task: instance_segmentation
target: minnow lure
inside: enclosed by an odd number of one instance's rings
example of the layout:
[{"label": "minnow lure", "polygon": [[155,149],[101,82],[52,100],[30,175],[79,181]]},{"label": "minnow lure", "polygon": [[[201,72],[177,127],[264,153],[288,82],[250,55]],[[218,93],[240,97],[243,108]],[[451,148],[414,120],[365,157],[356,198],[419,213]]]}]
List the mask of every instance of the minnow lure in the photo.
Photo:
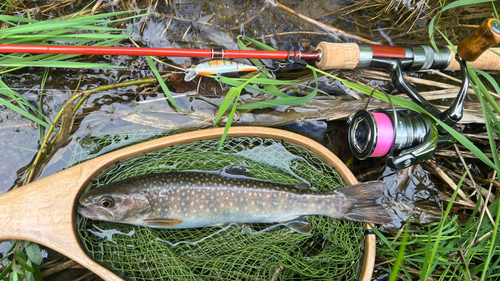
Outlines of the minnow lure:
[{"label": "minnow lure", "polygon": [[205,62],[193,66],[185,70],[185,81],[190,81],[194,79],[198,75],[208,75],[215,74],[219,75],[224,73],[243,72],[251,72],[259,70],[259,68],[255,66],[228,60],[213,60]]}]

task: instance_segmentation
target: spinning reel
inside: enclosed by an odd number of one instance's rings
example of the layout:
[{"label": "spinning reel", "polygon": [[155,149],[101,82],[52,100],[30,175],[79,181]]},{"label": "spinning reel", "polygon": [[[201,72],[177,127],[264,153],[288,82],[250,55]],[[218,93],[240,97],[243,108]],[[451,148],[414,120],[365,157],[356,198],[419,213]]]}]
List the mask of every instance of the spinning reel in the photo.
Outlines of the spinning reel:
[{"label": "spinning reel", "polygon": [[[454,143],[455,139],[429,116],[405,109],[395,109],[389,97],[392,108],[367,111],[367,107],[371,98],[371,94],[365,108],[350,115],[347,119],[349,126],[348,140],[350,148],[355,157],[361,160],[371,157],[386,157],[386,162],[389,167],[396,169],[403,169],[429,158],[433,155],[438,145],[448,143]],[[452,127],[463,117],[463,107],[469,85],[468,72],[466,61],[474,61],[491,46],[500,42],[500,21],[493,19],[486,19],[477,31],[459,44],[455,59],[459,63],[462,75],[462,83],[458,94],[451,107],[442,113],[403,80],[402,71],[426,69],[442,69],[449,64],[453,56],[451,50],[447,48],[439,48],[441,55],[428,46],[419,46],[405,47],[405,52],[399,59],[379,57],[368,46],[361,49],[360,64],[364,58],[366,67],[383,68],[390,73],[392,82],[398,90],[405,93],[416,103],[442,122]]]}]

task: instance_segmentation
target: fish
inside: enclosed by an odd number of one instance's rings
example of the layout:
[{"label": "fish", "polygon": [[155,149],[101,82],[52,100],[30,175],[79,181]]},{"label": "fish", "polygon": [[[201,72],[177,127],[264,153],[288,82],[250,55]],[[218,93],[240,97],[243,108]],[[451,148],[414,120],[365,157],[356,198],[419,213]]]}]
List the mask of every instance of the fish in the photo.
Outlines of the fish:
[{"label": "fish", "polygon": [[207,75],[216,74],[218,75],[226,73],[241,72],[251,72],[260,70],[255,66],[228,60],[211,60],[193,66],[185,70],[185,76],[184,80],[187,82],[192,80],[198,75]]},{"label": "fish", "polygon": [[383,192],[385,185],[384,181],[372,181],[325,192],[310,190],[305,183],[297,186],[280,184],[264,181],[223,177],[217,174],[185,172],[172,172],[170,173],[159,173],[125,179],[95,188],[84,194],[79,200],[78,212],[83,216],[90,219],[158,228],[178,229],[183,228],[195,228],[219,226],[226,226],[233,223],[276,223],[307,234],[310,226],[303,219],[313,215],[321,215],[338,219],[380,224],[389,223],[389,215],[382,205],[377,202]]}]

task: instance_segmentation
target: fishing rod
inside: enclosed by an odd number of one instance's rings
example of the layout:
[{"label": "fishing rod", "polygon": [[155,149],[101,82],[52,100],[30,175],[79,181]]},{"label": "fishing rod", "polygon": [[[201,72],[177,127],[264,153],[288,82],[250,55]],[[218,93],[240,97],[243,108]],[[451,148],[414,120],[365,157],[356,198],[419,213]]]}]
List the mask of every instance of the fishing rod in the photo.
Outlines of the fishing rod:
[{"label": "fishing rod", "polygon": [[[368,44],[348,43],[335,43],[321,42],[317,47],[316,51],[276,51],[205,49],[146,48],[122,47],[71,46],[51,45],[24,45],[0,44],[0,53],[60,54],[93,55],[116,55],[139,56],[184,57],[218,59],[274,59],[279,60],[293,58],[309,61],[315,61],[318,68],[322,70],[337,69],[358,69],[371,67],[373,60],[379,58],[405,59],[409,61],[403,66],[403,70],[422,70],[433,69],[449,71],[460,70],[459,64],[452,61],[454,51],[447,47],[438,48],[439,53],[429,46],[421,45],[404,47]],[[470,63],[472,67],[485,70],[500,70],[500,58],[493,52],[487,52],[481,56],[479,61]],[[491,51],[500,52],[500,48],[495,48]]]},{"label": "fishing rod", "polygon": [[[438,52],[429,46],[421,45],[403,47],[369,44],[347,43],[335,43],[321,42],[314,51],[277,51],[243,50],[205,49],[148,48],[119,47],[75,46],[49,45],[22,45],[0,44],[0,53],[60,54],[95,55],[159,56],[168,57],[190,57],[216,59],[268,59],[285,60],[290,58],[316,62],[316,66],[321,70],[338,69],[356,69],[374,67],[378,67],[377,59],[404,59],[405,63],[401,67],[402,71],[432,69],[449,71],[460,70],[460,65],[452,59],[456,55],[451,48],[447,47],[438,48]],[[500,70],[500,58],[493,52],[482,53],[487,49],[467,46],[467,50],[471,55],[480,57],[476,61],[467,56],[460,55],[470,62],[473,68],[485,70]],[[498,25],[484,27],[482,31],[500,30]],[[492,50],[500,53],[500,47]]]}]

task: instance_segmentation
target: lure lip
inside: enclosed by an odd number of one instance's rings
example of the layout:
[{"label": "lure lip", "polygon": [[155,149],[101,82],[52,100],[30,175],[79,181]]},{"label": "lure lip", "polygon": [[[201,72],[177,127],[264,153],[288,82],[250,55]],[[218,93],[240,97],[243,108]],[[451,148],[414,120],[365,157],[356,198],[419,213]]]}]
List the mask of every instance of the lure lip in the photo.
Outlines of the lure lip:
[{"label": "lure lip", "polygon": [[185,70],[185,76],[184,80],[187,82],[191,81],[192,80],[197,76],[197,72],[193,68],[189,68]]}]

